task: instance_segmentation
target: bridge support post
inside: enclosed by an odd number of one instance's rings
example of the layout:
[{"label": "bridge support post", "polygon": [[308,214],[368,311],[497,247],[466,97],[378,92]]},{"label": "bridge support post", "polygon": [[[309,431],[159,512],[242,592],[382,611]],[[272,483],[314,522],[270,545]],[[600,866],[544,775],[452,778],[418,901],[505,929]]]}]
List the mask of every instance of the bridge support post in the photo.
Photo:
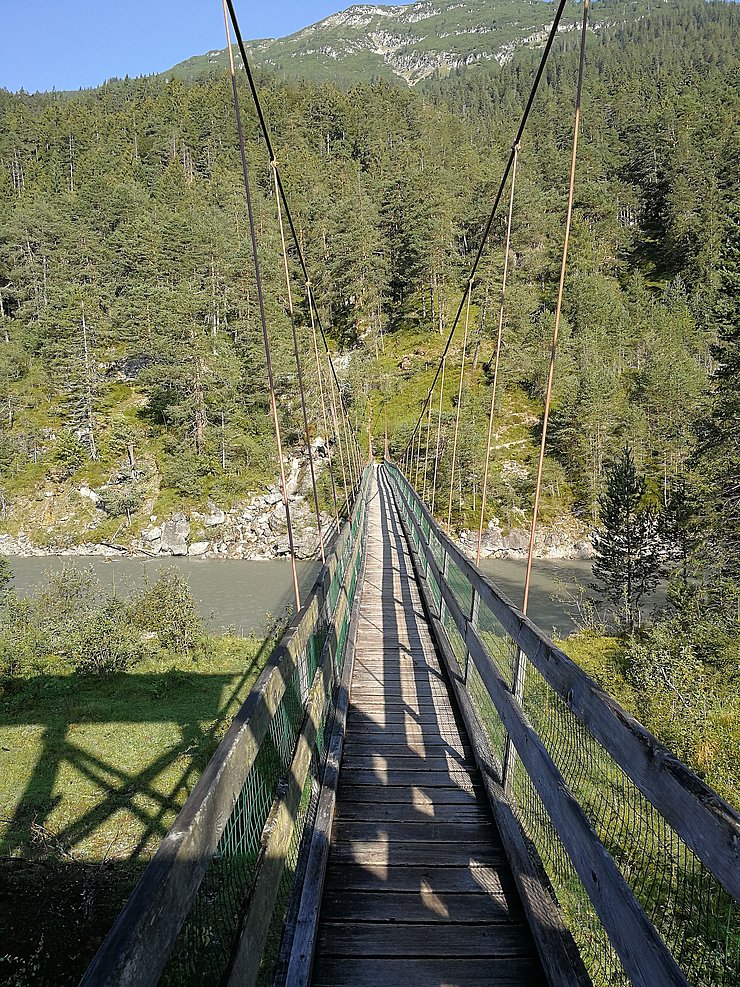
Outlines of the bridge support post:
[{"label": "bridge support post", "polygon": [[[470,615],[469,619],[472,626],[477,629],[478,625],[479,617],[480,597],[474,586],[471,586],[471,602]],[[468,676],[468,668],[470,660],[470,654],[468,649],[466,648],[465,662],[464,667],[464,682],[467,686]]]},{"label": "bridge support post", "polygon": [[[441,585],[440,587],[440,605],[439,620],[444,628],[445,623],[446,611],[446,606],[443,593],[441,591]],[[442,578],[445,583],[447,581],[449,562],[449,556],[446,550],[443,548]]]},{"label": "bridge support post", "polygon": [[[504,754],[502,777],[503,787],[507,797],[511,795],[513,784],[513,776],[517,755],[516,750],[510,736],[507,732]],[[520,708],[523,703],[524,686],[527,668],[527,658],[520,648],[517,648],[513,674],[512,692]]]}]

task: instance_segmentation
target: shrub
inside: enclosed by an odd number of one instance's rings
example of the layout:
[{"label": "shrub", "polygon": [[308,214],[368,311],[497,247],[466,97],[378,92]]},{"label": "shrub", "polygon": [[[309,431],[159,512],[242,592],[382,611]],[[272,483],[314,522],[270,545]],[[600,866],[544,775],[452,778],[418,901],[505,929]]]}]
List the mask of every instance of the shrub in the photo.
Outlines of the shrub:
[{"label": "shrub", "polygon": [[134,597],[131,604],[132,617],[141,631],[155,632],[161,646],[183,653],[191,653],[201,640],[204,630],[197,604],[192,595],[186,580],[174,569],[167,569],[161,573],[155,583]]}]

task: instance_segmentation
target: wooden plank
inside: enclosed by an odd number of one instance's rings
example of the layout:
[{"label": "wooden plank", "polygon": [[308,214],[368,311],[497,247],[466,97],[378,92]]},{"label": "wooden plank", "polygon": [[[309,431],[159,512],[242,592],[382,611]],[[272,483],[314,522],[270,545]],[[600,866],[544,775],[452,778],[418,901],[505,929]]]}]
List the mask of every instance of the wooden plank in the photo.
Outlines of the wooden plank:
[{"label": "wooden plank", "polygon": [[345,957],[327,957],[319,962],[312,981],[314,987],[376,987],[380,984],[404,987],[489,987],[546,987],[538,962],[523,958],[456,958],[453,963],[446,959],[428,958],[400,959],[378,958],[358,958],[349,962]]},{"label": "wooden plank", "polygon": [[443,744],[448,743],[460,744],[464,742],[464,738],[456,723],[448,720],[443,724],[438,724],[438,729],[430,736],[423,730],[421,725],[417,723],[409,723],[399,729],[396,725],[387,727],[358,716],[348,727],[347,740],[359,743],[372,743],[385,742],[392,743],[417,742],[421,740],[428,744],[437,743]]},{"label": "wooden plank", "polygon": [[465,805],[450,803],[438,803],[426,798],[415,803],[379,803],[353,802],[346,799],[342,801],[337,813],[337,818],[343,821],[352,820],[370,822],[390,821],[395,822],[410,822],[421,821],[426,818],[442,822],[460,823],[473,822],[482,824],[491,822],[488,813],[475,802]]},{"label": "wooden plank", "polygon": [[423,888],[429,888],[436,893],[476,893],[507,896],[518,901],[514,881],[507,867],[468,864],[464,865],[433,864],[429,862],[421,865],[392,865],[384,868],[381,874],[365,866],[349,863],[328,871],[325,885],[327,892],[357,890],[375,891],[380,890],[384,893],[407,892],[418,892]]},{"label": "wooden plank", "polygon": [[[554,763],[494,664],[489,658],[476,630],[463,613],[449,586],[442,580],[440,584],[445,604],[464,638],[469,653],[536,789],[626,971],[636,986],[647,987],[657,983],[687,987],[686,979],[639,903],[612,858],[596,836],[580,806],[573,797]],[[406,521],[402,518],[413,555],[415,550],[410,539]],[[429,565],[437,567],[426,544]],[[418,523],[412,512],[411,523],[420,531]],[[422,585],[421,572],[417,569],[417,577]]]},{"label": "wooden plank", "polygon": [[[249,772],[295,667],[294,643],[300,620],[316,621],[319,606],[313,595],[296,617],[261,674],[142,876],[80,982],[82,987],[124,986],[146,987],[157,983],[212,857],[237,797]],[[315,585],[314,594],[323,592],[331,572],[329,565],[323,567]]]},{"label": "wooden plank", "polygon": [[474,788],[474,776],[472,772],[459,769],[450,772],[391,769],[387,771],[355,769],[348,765],[342,767],[342,785],[378,785],[382,791],[385,787],[415,785],[426,788],[457,788],[472,792]]},{"label": "wooden plank", "polygon": [[285,795],[273,809],[266,828],[267,840],[258,868],[254,887],[227,980],[229,987],[255,983],[268,935],[299,807],[312,759],[317,733],[322,720],[331,689],[333,662],[325,661],[313,684],[307,707],[307,715],[297,743]]},{"label": "wooden plank", "polygon": [[463,755],[457,755],[437,752],[423,757],[412,753],[385,755],[378,753],[359,754],[354,752],[347,752],[345,756],[345,767],[353,769],[367,769],[376,770],[380,765],[384,769],[447,771],[449,769],[463,768],[469,771],[474,770],[474,764]]},{"label": "wooden plank", "polygon": [[352,784],[342,780],[340,775],[339,799],[342,803],[346,800],[353,802],[382,802],[386,804],[401,803],[412,804],[417,792],[427,795],[434,805],[447,804],[455,804],[466,805],[477,804],[479,798],[484,794],[479,781],[469,791],[453,786],[441,788],[423,788],[419,786],[383,786],[379,784],[365,785]]},{"label": "wooden plank", "polygon": [[[350,922],[359,921],[421,923],[438,923],[442,922],[475,923],[523,922],[523,911],[515,896],[509,900],[503,895],[495,896],[483,893],[444,893],[426,885],[422,890],[414,892],[360,891],[339,890],[326,893],[322,905],[322,918],[328,922]],[[465,930],[460,930],[460,936],[465,937]]]},{"label": "wooden plank", "polygon": [[[437,736],[425,739],[421,733],[416,737],[407,737],[403,735],[389,735],[380,733],[370,741],[372,745],[371,749],[379,754],[401,754],[405,752],[423,755],[427,752],[436,752],[446,750],[454,753],[472,757],[472,748],[462,740],[447,739]],[[367,736],[363,739],[358,739],[355,735],[351,741],[347,741],[344,746],[344,751],[347,755],[363,753],[368,750],[368,741]]]},{"label": "wooden plank", "polygon": [[[347,650],[341,678],[334,723],[322,783],[322,788],[317,808],[305,874],[298,903],[285,976],[285,987],[299,987],[308,983],[314,955],[324,883],[326,874],[332,823],[334,814],[349,702],[349,691],[352,673],[361,591],[357,589],[348,631]],[[361,587],[367,558],[367,519],[365,519],[362,536],[362,560],[356,586]]]},{"label": "wooden plank", "polygon": [[471,924],[462,929],[455,923],[435,923],[427,930],[419,924],[364,922],[322,922],[318,942],[318,951],[321,956],[370,957],[412,956],[435,957],[490,957],[527,956],[533,954],[534,946],[524,927],[505,923]]},{"label": "wooden plank", "polygon": [[[382,838],[396,844],[421,841],[432,843],[451,843],[465,845],[469,843],[490,841],[494,846],[501,846],[490,821],[469,823],[442,821],[431,817],[410,822],[390,821],[355,821],[339,816],[335,822],[334,839],[337,844],[348,841],[355,842],[371,842]],[[439,853],[445,852],[438,848]]]},{"label": "wooden plank", "polygon": [[[330,866],[348,864],[372,865],[384,868],[397,865],[404,866],[413,866],[426,863],[440,854],[439,842],[420,841],[413,843],[395,843],[380,837],[363,845],[342,842],[332,845],[329,856]],[[507,862],[502,850],[488,841],[467,845],[446,844],[444,852],[444,862],[447,866],[490,865],[501,865]]]}]

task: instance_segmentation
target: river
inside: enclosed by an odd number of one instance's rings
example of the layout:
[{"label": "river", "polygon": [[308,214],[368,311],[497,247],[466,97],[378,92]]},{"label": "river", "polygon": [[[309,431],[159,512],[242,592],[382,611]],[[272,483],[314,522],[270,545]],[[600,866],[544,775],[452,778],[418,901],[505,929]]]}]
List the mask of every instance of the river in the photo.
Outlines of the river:
[{"label": "river", "polygon": [[[59,570],[65,563],[91,567],[104,588],[116,587],[123,594],[146,579],[153,580],[162,569],[174,568],[185,577],[210,627],[216,631],[232,628],[239,635],[264,634],[268,613],[274,618],[284,615],[293,602],[292,582],[289,563],[282,561],[210,560],[172,557],[164,559],[102,559],[98,557],[31,557],[9,559],[14,575],[13,587],[22,595],[33,593],[50,571]],[[529,615],[547,633],[567,634],[575,627],[563,603],[557,599],[563,583],[572,588],[576,583],[585,584],[591,579],[591,567],[588,561],[541,560],[534,563]],[[524,575],[524,562],[517,560],[483,560],[482,569],[516,605],[520,605]],[[298,570],[302,593],[307,594],[319,569],[317,562],[298,562]]]}]

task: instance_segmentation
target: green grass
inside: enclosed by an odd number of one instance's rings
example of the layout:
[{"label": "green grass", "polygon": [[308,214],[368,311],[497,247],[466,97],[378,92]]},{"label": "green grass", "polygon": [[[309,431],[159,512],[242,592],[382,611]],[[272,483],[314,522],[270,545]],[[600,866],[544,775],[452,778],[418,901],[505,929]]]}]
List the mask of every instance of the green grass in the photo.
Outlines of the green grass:
[{"label": "green grass", "polygon": [[6,682],[0,700],[0,984],[76,984],[142,870],[184,802],[269,655],[271,642],[223,637],[211,640],[200,658],[169,656],[165,662],[153,658],[136,666],[133,672],[99,678],[60,673]]}]

